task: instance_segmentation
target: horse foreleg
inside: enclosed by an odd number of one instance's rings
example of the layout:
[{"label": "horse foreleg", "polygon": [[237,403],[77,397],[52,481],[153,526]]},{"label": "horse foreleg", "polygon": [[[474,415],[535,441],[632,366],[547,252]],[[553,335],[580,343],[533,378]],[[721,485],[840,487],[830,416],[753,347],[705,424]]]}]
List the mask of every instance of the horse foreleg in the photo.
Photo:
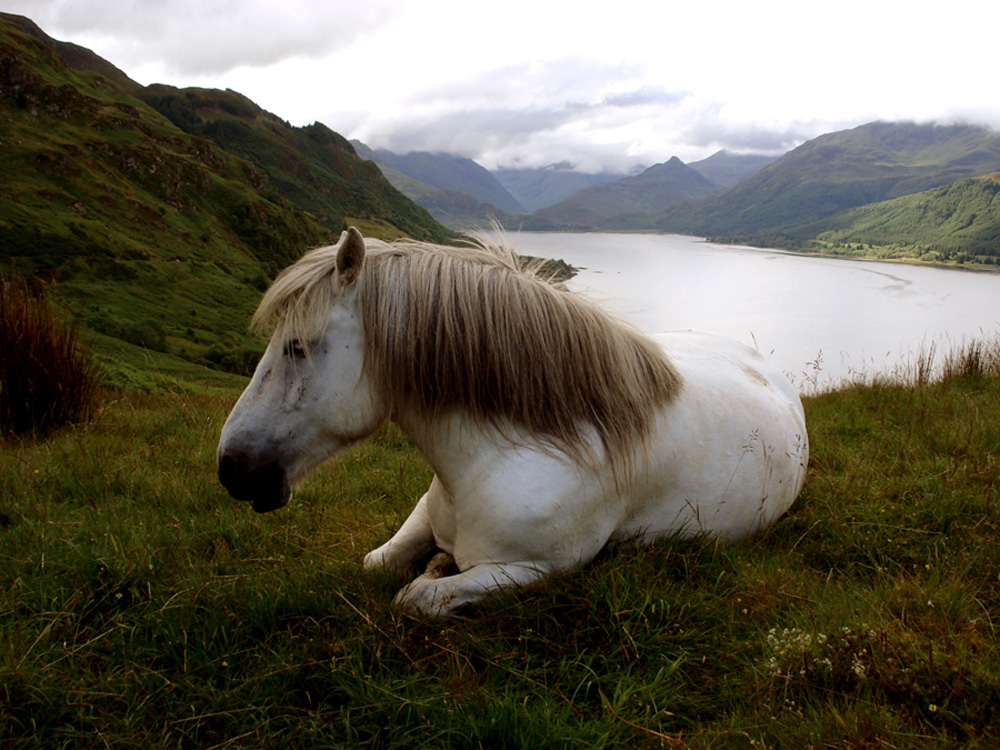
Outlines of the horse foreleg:
[{"label": "horse foreleg", "polygon": [[426,556],[436,548],[435,538],[431,527],[429,514],[427,508],[427,498],[431,491],[429,490],[418,502],[414,509],[400,528],[389,541],[366,555],[363,561],[364,568],[386,567],[400,571],[405,571],[411,567],[421,558]]},{"label": "horse foreleg", "polygon": [[435,619],[440,619],[450,616],[459,606],[478,601],[497,589],[521,586],[537,581],[546,576],[547,572],[534,565],[517,563],[500,564],[480,564],[458,574],[443,577],[431,570],[415,579],[397,593],[394,603],[404,609]]}]

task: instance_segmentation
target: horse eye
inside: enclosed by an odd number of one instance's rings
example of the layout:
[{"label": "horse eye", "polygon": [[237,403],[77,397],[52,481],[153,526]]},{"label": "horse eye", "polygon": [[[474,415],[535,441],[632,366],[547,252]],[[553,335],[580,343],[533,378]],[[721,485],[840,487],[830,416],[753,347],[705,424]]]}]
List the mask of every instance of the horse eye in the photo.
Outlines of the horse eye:
[{"label": "horse eye", "polygon": [[299,339],[293,339],[285,343],[283,352],[286,357],[298,359],[299,358],[303,358],[307,356],[307,349]]}]

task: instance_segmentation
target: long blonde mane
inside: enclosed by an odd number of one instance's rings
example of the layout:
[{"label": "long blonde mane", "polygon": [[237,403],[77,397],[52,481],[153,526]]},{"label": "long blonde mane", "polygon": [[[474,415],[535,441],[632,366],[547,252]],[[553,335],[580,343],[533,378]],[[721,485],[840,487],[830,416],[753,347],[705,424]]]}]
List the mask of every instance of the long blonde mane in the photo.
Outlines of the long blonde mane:
[{"label": "long blonde mane", "polygon": [[[616,469],[628,468],[632,451],[650,436],[655,412],[675,397],[682,385],[679,375],[658,346],[592,301],[544,278],[536,266],[525,266],[509,247],[490,243],[458,248],[406,241],[389,244],[366,239],[368,253],[358,283],[358,300],[365,338],[365,369],[376,393],[392,409],[417,409],[431,415],[458,409],[476,419],[501,427],[513,425],[551,442],[576,457],[588,459],[584,431],[595,429]],[[254,319],[259,327],[275,320],[278,341],[318,338],[333,296],[337,246],[314,249],[279,276],[262,300]]]}]

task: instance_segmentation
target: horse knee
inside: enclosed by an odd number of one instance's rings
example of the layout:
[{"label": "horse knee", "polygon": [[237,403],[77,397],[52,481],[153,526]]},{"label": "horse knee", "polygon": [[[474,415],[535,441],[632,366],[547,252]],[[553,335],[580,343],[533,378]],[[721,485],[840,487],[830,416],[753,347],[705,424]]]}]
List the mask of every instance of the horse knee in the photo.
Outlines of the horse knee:
[{"label": "horse knee", "polygon": [[422,575],[408,584],[396,594],[393,601],[394,605],[408,612],[434,620],[443,620],[450,616],[456,608],[466,601],[456,601],[455,593],[451,591],[449,586],[443,585],[446,579],[435,578]]}]

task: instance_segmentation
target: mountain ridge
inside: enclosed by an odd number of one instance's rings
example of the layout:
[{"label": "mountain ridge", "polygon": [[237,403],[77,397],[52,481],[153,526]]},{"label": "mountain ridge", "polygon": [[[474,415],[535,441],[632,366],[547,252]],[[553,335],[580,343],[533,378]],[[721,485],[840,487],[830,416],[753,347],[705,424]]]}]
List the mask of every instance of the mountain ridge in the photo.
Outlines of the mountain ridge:
[{"label": "mountain ridge", "polygon": [[489,204],[505,214],[521,214],[524,210],[518,202],[489,171],[471,159],[450,154],[421,151],[413,151],[401,154],[385,149],[372,149],[358,140],[351,143],[360,154],[380,165],[390,167],[400,173],[429,186],[441,189],[459,190],[466,193],[482,203]]},{"label": "mountain ridge", "polygon": [[666,162],[652,166],[639,174],[611,182],[601,183],[587,187],[555,205],[538,210],[523,218],[522,227],[527,230],[546,231],[591,231],[611,227],[621,216],[646,215],[670,205],[711,193],[716,189],[705,177],[685,164],[675,156]]},{"label": "mountain ridge", "polygon": [[1000,135],[983,126],[876,122],[820,136],[799,146],[730,189],[697,200],[670,207],[656,215],[645,217],[641,223],[645,229],[724,238],[729,241],[757,244],[794,242],[796,229],[851,208],[918,192],[1000,169]]}]

